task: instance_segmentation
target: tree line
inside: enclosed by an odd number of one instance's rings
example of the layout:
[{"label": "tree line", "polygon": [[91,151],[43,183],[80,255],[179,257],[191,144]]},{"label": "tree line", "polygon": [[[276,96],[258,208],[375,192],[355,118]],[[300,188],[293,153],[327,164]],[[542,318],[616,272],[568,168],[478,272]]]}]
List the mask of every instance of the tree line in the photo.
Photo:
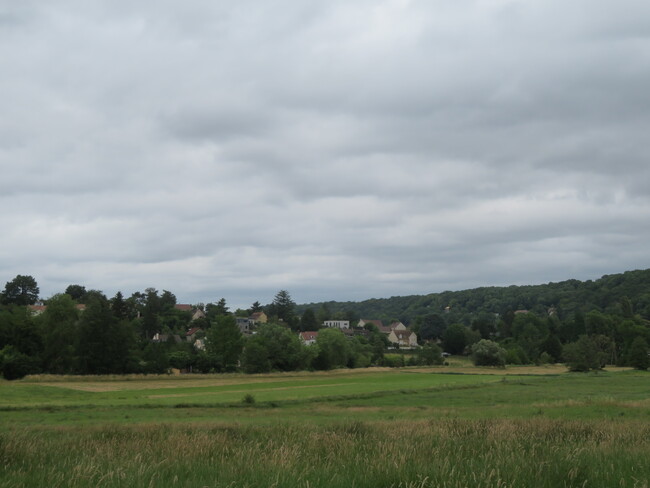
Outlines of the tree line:
[{"label": "tree line", "polygon": [[650,270],[635,270],[586,281],[570,280],[542,285],[498,287],[484,287],[462,291],[366,300],[361,302],[326,302],[303,305],[299,309],[314,309],[317,315],[325,315],[352,320],[362,316],[377,318],[386,321],[399,320],[407,324],[417,333],[420,342],[433,341],[442,344],[444,350],[452,354],[473,354],[473,350],[480,341],[498,343],[498,358],[491,361],[495,364],[526,364],[563,361],[573,370],[599,369],[607,363],[644,369],[648,367],[648,346],[650,339]]},{"label": "tree line", "polygon": [[502,317],[511,311],[526,310],[542,318],[552,307],[557,316],[564,320],[579,312],[585,314],[594,310],[610,315],[623,315],[622,300],[626,296],[633,309],[634,313],[646,318],[650,317],[650,268],[603,276],[599,279],[582,281],[574,279],[549,284],[499,287],[483,287],[458,291],[448,291],[423,295],[398,296],[387,298],[375,298],[357,302],[343,302],[331,301],[306,304],[297,306],[297,313],[301,314],[305,309],[310,308],[317,314],[325,314],[347,319],[372,318],[387,321],[397,319],[406,324],[414,323],[417,318],[432,313],[445,314],[445,319],[450,323],[461,323],[468,326],[479,316],[486,314],[497,314]]},{"label": "tree line", "polygon": [[[44,301],[47,307],[40,315],[34,315],[29,307],[39,301],[39,288],[33,277],[20,275],[8,282],[0,296],[0,370],[7,379],[35,373],[81,374],[165,373],[171,368],[197,372],[223,372],[240,370],[248,373],[408,364],[404,357],[397,363],[385,354],[389,345],[387,336],[372,325],[352,336],[333,329],[320,330],[315,346],[305,346],[298,337],[297,331],[318,331],[325,320],[350,320],[354,325],[361,317],[405,322],[417,335],[420,349],[407,360],[412,364],[430,364],[442,362],[442,353],[471,355],[477,364],[495,365],[564,362],[573,370],[599,369],[608,363],[647,369],[650,332],[647,301],[650,284],[650,269],[604,277],[596,282],[567,282],[529,287],[485,288],[421,297],[398,297],[375,301],[297,305],[286,290],[280,290],[268,306],[255,302],[248,309],[231,311],[223,297],[213,303],[194,305],[205,315],[195,320],[189,311],[178,309],[174,293],[149,288],[125,298],[119,291],[113,298],[76,284]],[[269,316],[269,323],[259,325],[253,336],[243,336],[235,318],[263,311]],[[200,350],[184,339],[189,327],[195,328],[206,347]],[[382,307],[367,309],[369,302]]]},{"label": "tree line", "polygon": [[[200,373],[240,371],[252,373],[347,367],[362,367],[384,364],[384,353],[389,345],[385,334],[371,327],[363,334],[347,337],[339,330],[322,330],[315,345],[305,346],[298,336],[298,330],[317,330],[316,317],[308,312],[299,317],[295,312],[295,303],[287,291],[280,290],[271,304],[263,306],[257,301],[248,309],[231,312],[223,298],[213,303],[196,304],[194,308],[205,312],[196,320],[190,311],[178,310],[175,296],[171,291],[149,288],[125,298],[120,291],[112,299],[95,290],[86,290],[82,285],[69,285],[66,290],[43,301],[46,306],[37,316],[30,306],[38,302],[39,287],[33,277],[20,275],[8,283],[0,296],[0,371],[5,378],[12,379],[35,373],[68,374],[89,374],[166,373],[172,368]],[[263,309],[269,316],[269,323],[258,325],[253,336],[244,336],[236,322],[236,316],[248,316]],[[191,327],[206,347],[198,348],[184,338]]]}]

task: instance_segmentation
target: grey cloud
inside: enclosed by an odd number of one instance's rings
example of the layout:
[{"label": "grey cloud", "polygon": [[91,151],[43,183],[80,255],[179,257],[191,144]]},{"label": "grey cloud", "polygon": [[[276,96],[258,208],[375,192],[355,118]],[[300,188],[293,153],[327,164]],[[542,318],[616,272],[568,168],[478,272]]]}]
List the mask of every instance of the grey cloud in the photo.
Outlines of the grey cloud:
[{"label": "grey cloud", "polygon": [[269,123],[265,118],[264,109],[259,107],[253,108],[232,109],[218,106],[212,109],[206,107],[186,110],[166,116],[163,125],[169,128],[170,133],[182,139],[197,140],[211,140],[216,142],[225,141],[235,138],[243,138],[250,139],[262,136],[268,131]]},{"label": "grey cloud", "polygon": [[333,2],[316,6],[287,0],[273,5],[256,1],[179,4],[172,2],[91,3],[71,0],[52,6],[30,1],[0,8],[0,101],[4,109],[0,129],[1,276],[34,273],[46,296],[76,281],[114,293],[152,286],[173,290],[181,300],[207,301],[230,295],[240,305],[271,300],[276,289],[287,288],[298,301],[363,298],[478,286],[588,278],[647,265],[649,170],[647,158],[649,56],[646,2],[553,1]]}]

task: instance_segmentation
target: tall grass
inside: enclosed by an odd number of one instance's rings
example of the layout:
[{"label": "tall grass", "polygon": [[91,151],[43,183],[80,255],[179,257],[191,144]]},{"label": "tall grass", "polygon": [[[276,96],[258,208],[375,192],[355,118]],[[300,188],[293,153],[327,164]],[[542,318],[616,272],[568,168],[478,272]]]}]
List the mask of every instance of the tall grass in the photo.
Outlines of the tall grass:
[{"label": "tall grass", "polygon": [[531,420],[444,420],[396,421],[385,423],[339,422],[324,426],[300,426],[293,424],[278,424],[270,427],[229,425],[183,425],[110,426],[83,428],[16,429],[0,432],[0,487],[248,487],[410,487],[500,487],[647,487],[650,474],[650,426],[647,422],[625,421],[570,421],[539,418]]}]

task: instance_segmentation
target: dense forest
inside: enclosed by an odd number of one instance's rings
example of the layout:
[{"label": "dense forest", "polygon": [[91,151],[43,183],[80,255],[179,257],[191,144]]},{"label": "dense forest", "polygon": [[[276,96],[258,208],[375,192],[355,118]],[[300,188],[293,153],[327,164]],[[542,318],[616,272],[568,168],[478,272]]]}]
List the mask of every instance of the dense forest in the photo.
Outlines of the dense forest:
[{"label": "dense forest", "polygon": [[359,302],[338,302],[332,301],[306,304],[297,306],[298,314],[309,308],[335,317],[355,319],[362,318],[372,318],[387,321],[399,320],[408,325],[414,323],[418,317],[432,313],[445,314],[445,321],[449,323],[462,323],[468,326],[479,317],[485,314],[498,314],[503,317],[509,312],[525,310],[539,316],[546,316],[551,308],[560,320],[570,319],[576,312],[584,314],[594,310],[608,314],[619,315],[623,313],[621,302],[625,297],[635,313],[645,318],[650,318],[650,268],[603,276],[599,279],[586,281],[572,280],[538,285],[497,287],[484,287],[467,290],[366,300]]},{"label": "dense forest", "polygon": [[[149,288],[125,298],[120,292],[110,299],[101,292],[75,284],[46,299],[41,299],[35,278],[19,275],[7,282],[0,296],[0,373],[8,380],[35,373],[82,374],[166,373],[172,368],[201,373],[239,371],[249,373],[347,367],[393,366],[442,363],[443,353],[470,355],[476,364],[493,365],[565,362],[571,370],[582,371],[602,368],[606,363],[648,369],[650,333],[650,270],[637,270],[584,282],[575,280],[531,286],[487,287],[462,291],[351,302],[331,302],[296,305],[286,290],[279,291],[271,304],[253,303],[249,309],[230,311],[224,298],[209,304],[179,305],[173,292]],[[360,318],[383,321],[384,325],[401,322],[417,336],[418,348],[396,358],[387,351],[400,352],[401,343],[389,341],[390,334],[371,323],[356,328]],[[350,320],[350,330],[323,329],[324,320]],[[299,331],[318,331],[314,345],[299,340]],[[264,312],[264,322],[250,319]]]}]

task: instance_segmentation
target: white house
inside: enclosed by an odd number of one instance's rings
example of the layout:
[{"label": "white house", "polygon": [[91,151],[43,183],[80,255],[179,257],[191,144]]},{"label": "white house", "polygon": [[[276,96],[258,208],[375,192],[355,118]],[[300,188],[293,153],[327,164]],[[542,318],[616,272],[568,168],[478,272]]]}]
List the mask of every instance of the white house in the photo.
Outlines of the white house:
[{"label": "white house", "polygon": [[345,320],[327,320],[329,321],[324,321],[323,326],[325,327],[343,329],[349,329],[350,327],[350,322]]}]

